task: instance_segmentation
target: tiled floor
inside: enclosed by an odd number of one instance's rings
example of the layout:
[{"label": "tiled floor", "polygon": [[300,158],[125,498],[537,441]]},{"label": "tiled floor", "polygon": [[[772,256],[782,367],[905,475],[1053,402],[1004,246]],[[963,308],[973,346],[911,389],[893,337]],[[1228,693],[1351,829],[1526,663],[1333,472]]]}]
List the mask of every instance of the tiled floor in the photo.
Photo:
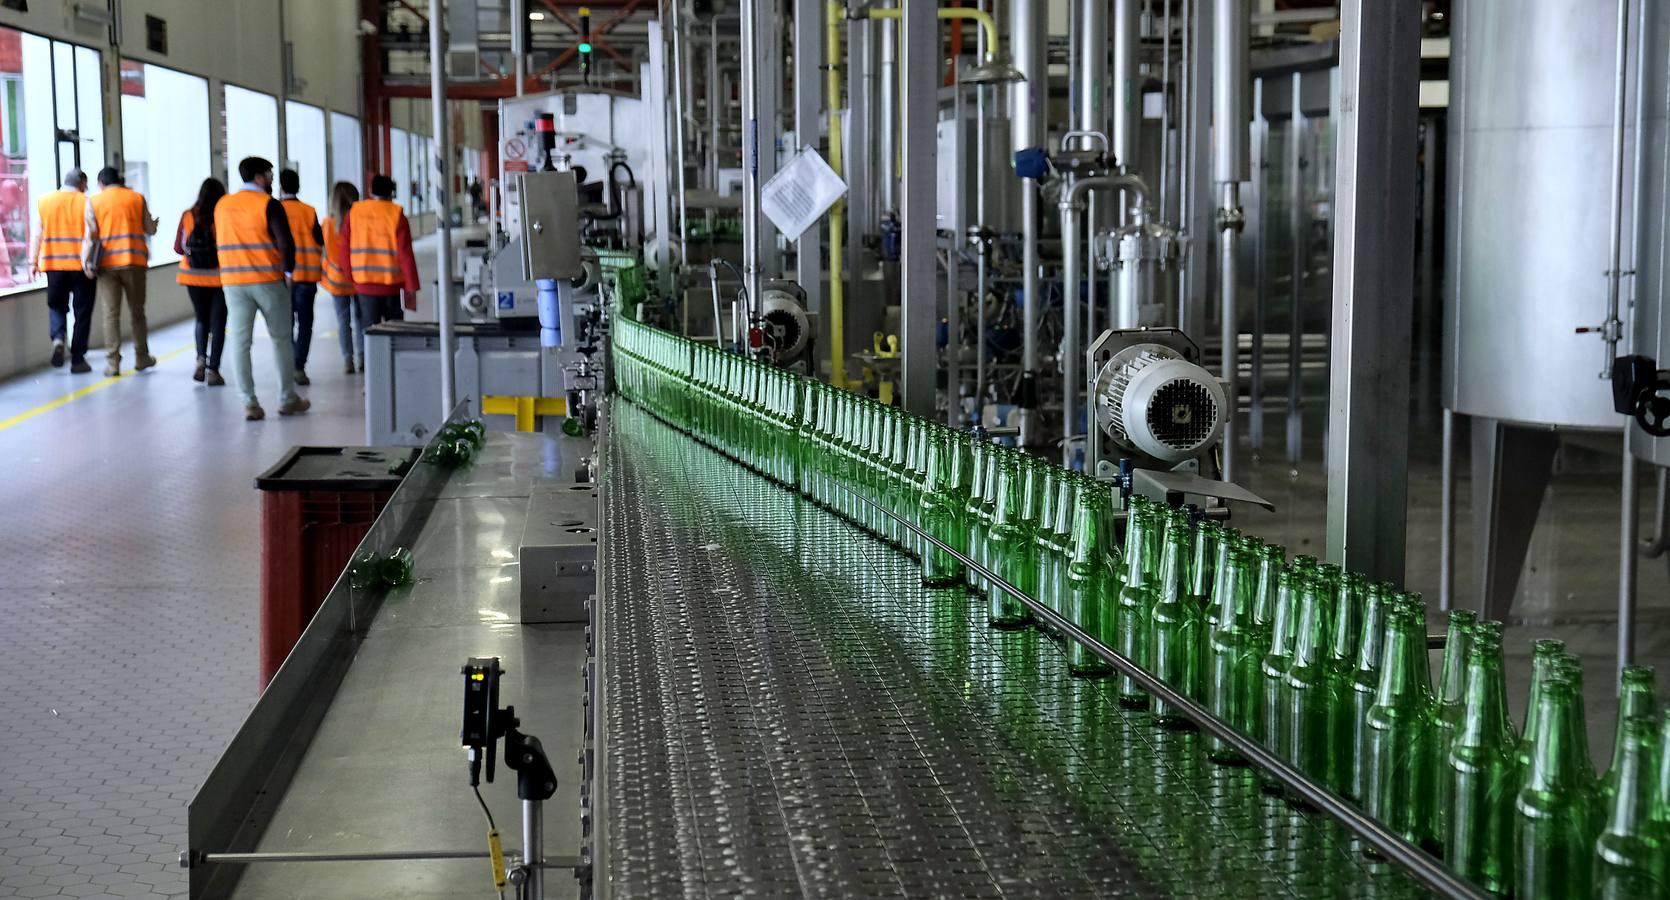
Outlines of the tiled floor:
[{"label": "tiled floor", "polygon": [[[342,375],[332,325],[321,325],[310,390],[315,409],[305,416],[246,423],[234,387],[210,389],[191,381],[190,326],[173,326],[152,335],[153,353],[177,351],[152,372],[127,376],[71,402],[0,430],[0,643],[0,713],[7,725],[0,732],[0,897],[72,896],[183,897],[186,879],[174,861],[184,842],[187,802],[255,699],[260,506],[251,479],[293,445],[354,443],[364,440],[359,377]],[[100,381],[102,377],[48,370],[0,385],[0,421]],[[257,347],[256,376],[270,410],[275,405],[271,356]]]}]

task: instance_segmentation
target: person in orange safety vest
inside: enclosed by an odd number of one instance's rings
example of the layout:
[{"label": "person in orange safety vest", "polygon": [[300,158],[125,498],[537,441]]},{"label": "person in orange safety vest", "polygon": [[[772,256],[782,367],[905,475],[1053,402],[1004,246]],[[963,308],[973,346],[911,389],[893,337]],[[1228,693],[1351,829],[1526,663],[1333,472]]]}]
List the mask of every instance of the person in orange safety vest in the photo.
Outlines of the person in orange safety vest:
[{"label": "person in orange safety vest", "polygon": [[[86,194],[88,179],[80,168],[72,168],[65,175],[62,189],[47,194],[39,201],[28,254],[32,282],[38,275],[45,274],[52,346],[50,359],[52,367],[63,367],[67,351],[72,373],[80,374],[92,371],[85,358],[88,347],[96,294],[96,282],[84,270],[81,252],[89,204]],[[72,308],[74,315],[73,333],[68,325]]]},{"label": "person in orange safety vest", "polygon": [[130,315],[135,355],[135,371],[142,371],[156,365],[156,359],[149,353],[146,311],[146,292],[149,262],[149,237],[157,231],[158,220],[149,212],[144,196],[124,186],[121,172],[112,167],[104,167],[96,177],[102,189],[89,200],[83,244],[84,270],[98,281],[97,294],[103,302],[104,335],[107,346],[106,375],[114,377],[120,373],[122,354],[121,309],[125,298]]},{"label": "person in orange safety vest", "polygon": [[235,380],[245,405],[246,420],[262,420],[266,415],[257,398],[251,363],[251,349],[255,315],[260,313],[272,342],[279,383],[280,415],[295,415],[310,409],[310,402],[296,393],[294,380],[293,319],[287,282],[295,267],[295,246],[286,214],[280,202],[272,197],[273,166],[261,157],[247,157],[238,163],[241,188],[221,199],[215,208],[214,224],[221,281],[228,312],[228,344],[231,351]]},{"label": "person in orange safety vest", "polygon": [[294,324],[293,340],[295,364],[294,383],[305,386],[311,383],[305,370],[310,348],[314,318],[314,304],[319,285],[323,277],[323,251],[324,239],[316,208],[296,198],[300,188],[299,175],[294,169],[283,169],[279,175],[280,202],[285,212],[296,250],[295,266],[290,279],[291,301]]}]

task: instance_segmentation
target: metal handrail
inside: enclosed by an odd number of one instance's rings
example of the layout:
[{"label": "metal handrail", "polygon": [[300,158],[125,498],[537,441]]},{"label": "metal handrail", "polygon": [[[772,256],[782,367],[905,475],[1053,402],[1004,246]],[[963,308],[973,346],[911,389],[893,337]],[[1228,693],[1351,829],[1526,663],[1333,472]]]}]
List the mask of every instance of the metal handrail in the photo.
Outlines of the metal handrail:
[{"label": "metal handrail", "polygon": [[1448,897],[1488,900],[1490,896],[1435,859],[1353,806],[1350,802],[1289,764],[1203,707],[1087,633],[1037,599],[1029,596],[997,574],[900,515],[839,483],[835,487],[879,511],[975,571],[1029,608],[1034,615],[1068,638],[1077,641],[1150,694],[1162,700],[1187,719],[1268,773],[1304,802],[1330,816],[1392,864],[1400,866],[1423,885]]}]

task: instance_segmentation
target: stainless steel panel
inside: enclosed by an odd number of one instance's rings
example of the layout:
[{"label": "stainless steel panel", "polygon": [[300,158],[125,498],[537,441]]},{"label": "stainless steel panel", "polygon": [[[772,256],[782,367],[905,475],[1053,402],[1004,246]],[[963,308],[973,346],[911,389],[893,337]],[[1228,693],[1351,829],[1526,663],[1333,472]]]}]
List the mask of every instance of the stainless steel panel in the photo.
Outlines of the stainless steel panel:
[{"label": "stainless steel panel", "polygon": [[[1670,366],[1670,318],[1665,315],[1665,291],[1670,288],[1670,9],[1663,3],[1645,3],[1641,19],[1641,58],[1645,61],[1641,74],[1641,171],[1638,207],[1642,212],[1635,259],[1633,352],[1653,356],[1661,367]],[[1636,456],[1660,466],[1670,466],[1670,439],[1655,438],[1633,425],[1629,443]]]},{"label": "stainless steel panel", "polygon": [[530,497],[519,549],[521,591],[518,620],[523,623],[582,623],[588,621],[587,601],[596,591],[596,567],[601,530],[596,485],[587,483],[549,486],[535,491]]},{"label": "stainless steel panel", "polygon": [[580,249],[578,198],[575,173],[569,172],[528,172],[517,176],[522,204],[521,237],[524,250],[523,277],[530,279],[569,279],[580,275],[583,271]]},{"label": "stainless steel panel", "polygon": [[[1575,4],[1562,0],[1471,0],[1457,5],[1452,63],[1443,397],[1455,412],[1521,423],[1607,428],[1619,428],[1607,383],[1599,378],[1603,348],[1599,335],[1573,333],[1577,327],[1597,325],[1605,319],[1611,187],[1607,162],[1611,154],[1617,0]],[[1623,270],[1633,267],[1633,248],[1626,247]],[[1626,153],[1633,153],[1633,127],[1626,136]],[[1634,181],[1626,178],[1626,198]]]}]

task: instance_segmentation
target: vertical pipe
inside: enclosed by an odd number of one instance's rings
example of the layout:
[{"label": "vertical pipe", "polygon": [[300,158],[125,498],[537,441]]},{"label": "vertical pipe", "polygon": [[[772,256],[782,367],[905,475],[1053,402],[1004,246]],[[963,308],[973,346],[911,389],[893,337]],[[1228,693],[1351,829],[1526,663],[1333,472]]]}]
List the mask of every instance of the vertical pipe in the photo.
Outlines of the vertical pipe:
[{"label": "vertical pipe", "polygon": [[[836,387],[844,387],[845,294],[843,245],[847,202],[844,198],[836,200],[829,217],[830,266],[830,380]],[[825,49],[826,90],[825,107],[828,122],[829,164],[837,176],[844,176],[845,153],[840,114],[841,46],[840,31],[842,16],[842,0],[825,0]]]},{"label": "vertical pipe", "polygon": [[[898,173],[896,167],[898,159],[896,127],[899,120],[898,100],[899,94],[899,79],[898,52],[900,20],[885,17],[878,22],[880,32],[879,103],[877,112],[878,164],[882,201],[881,214],[895,213],[899,210],[897,188]],[[890,0],[881,4],[885,7],[895,6],[903,0]]]},{"label": "vertical pipe", "polygon": [[[985,356],[986,320],[986,296],[988,289],[987,253],[988,243],[985,233],[989,223],[989,190],[988,181],[990,174],[988,116],[991,111],[988,97],[989,85],[979,83],[976,87],[976,214],[977,266],[976,281],[977,299],[976,310],[975,399],[977,424],[983,424],[983,412],[986,382]],[[985,29],[976,29],[978,59],[985,60],[991,51]],[[983,9],[988,5],[986,0],[978,0],[976,5]]]},{"label": "vertical pipe", "polygon": [[760,249],[759,114],[757,96],[760,86],[758,35],[761,0],[740,0],[741,58],[741,76],[739,86],[742,106],[743,150],[742,245],[744,282],[750,308],[759,295],[760,271]]},{"label": "vertical pipe", "polygon": [[1252,178],[1254,237],[1252,252],[1254,287],[1249,376],[1249,442],[1255,456],[1261,452],[1263,445],[1264,349],[1267,291],[1266,251],[1269,227],[1266,202],[1268,183],[1267,173],[1268,125],[1263,113],[1264,78],[1253,80],[1252,90],[1253,110],[1253,137],[1249,149],[1249,161]]},{"label": "vertical pipe", "polygon": [[[1111,71],[1103,69],[1104,77],[1110,80],[1110,100],[1112,119],[1110,137],[1110,152],[1118,166],[1124,171],[1135,171],[1141,99],[1138,74],[1139,11],[1136,0],[1113,0],[1112,23],[1112,51],[1113,59]],[[1102,44],[1106,43],[1107,28],[1105,23],[1099,28]],[[1092,6],[1099,11],[1104,8],[1104,3],[1092,2]],[[1080,124],[1080,128],[1094,130],[1098,127]],[[1092,77],[1097,73],[1085,72],[1083,77]],[[1167,15],[1171,6],[1167,2]]]},{"label": "vertical pipe", "polygon": [[[1027,79],[1011,87],[1012,150],[1018,151],[1043,147],[1044,139],[1044,119],[1048,80],[1045,11],[1032,0],[1014,0],[1010,4],[1010,29],[1015,66]],[[1038,311],[1040,303],[1038,214],[1039,186],[1027,179],[1021,184],[1023,257],[1023,365],[1020,410],[1021,443],[1026,444],[1033,437],[1031,417],[1038,360]]]},{"label": "vertical pipe", "polygon": [[719,63],[719,18],[717,14],[711,17],[709,24],[709,54],[707,62],[707,110],[708,120],[707,189],[716,195],[719,190],[719,152],[721,137],[720,126],[729,105],[722,96]]},{"label": "vertical pipe", "polygon": [[1633,423],[1625,426],[1622,467],[1618,607],[1617,664],[1620,670],[1634,661],[1635,655],[1634,629],[1636,614],[1636,566],[1638,515],[1637,462],[1630,446],[1634,428]]},{"label": "vertical pipe", "polygon": [[[798,148],[816,148],[820,132],[820,95],[828,88],[819,77],[819,68],[824,60],[823,45],[826,26],[826,0],[795,0],[793,57],[794,125]],[[813,227],[802,233],[796,244],[796,279],[806,294],[808,311],[822,315],[824,304],[821,229]]]},{"label": "vertical pipe", "polygon": [[671,67],[674,77],[673,93],[674,137],[674,181],[673,188],[676,193],[678,265],[681,269],[689,264],[687,242],[688,209],[687,204],[687,143],[685,127],[688,116],[686,97],[688,85],[682,4],[683,0],[671,0]]},{"label": "vertical pipe", "polygon": [[1287,452],[1289,463],[1297,465],[1302,456],[1302,359],[1304,330],[1303,297],[1309,258],[1304,238],[1305,225],[1304,142],[1306,122],[1302,104],[1302,74],[1296,72],[1291,75],[1291,108],[1288,141],[1288,165],[1290,265],[1290,292],[1291,296],[1289,324],[1287,404]]},{"label": "vertical pipe", "polygon": [[1607,313],[1602,329],[1605,357],[1600,371],[1602,378],[1610,378],[1621,334],[1620,310],[1622,245],[1623,241],[1626,97],[1628,93],[1629,29],[1630,0],[1618,0],[1615,55],[1615,74],[1613,120],[1614,125],[1611,150],[1611,205],[1609,221],[1609,268],[1607,274]]},{"label": "vertical pipe", "polygon": [[436,195],[438,206],[436,310],[439,324],[442,422],[451,415],[456,402],[454,309],[451,270],[451,229],[450,216],[452,136],[448,125],[445,68],[445,22],[443,0],[429,0],[430,26],[431,110],[438,162]]},{"label": "vertical pipe", "polygon": [[936,127],[940,81],[939,27],[936,6],[915,0],[902,5],[900,36],[901,136],[900,225],[902,254],[900,272],[902,408],[918,417],[933,418],[936,409],[937,375],[936,327],[938,286],[936,224],[937,150]]},{"label": "vertical pipe", "polygon": [[[961,425],[962,409],[963,362],[962,357],[962,312],[959,280],[961,253],[965,235],[952,228],[947,243],[947,358],[949,369],[947,375],[948,412],[947,423],[954,427]],[[968,166],[967,129],[960,60],[954,55],[951,59],[952,75],[954,137],[958,153],[954,164],[960,168]]]},{"label": "vertical pipe", "polygon": [[1219,212],[1220,242],[1220,328],[1222,367],[1227,405],[1223,437],[1222,474],[1225,481],[1233,481],[1238,447],[1238,353],[1239,325],[1238,306],[1240,233],[1243,223],[1238,187],[1249,176],[1248,150],[1248,9],[1245,0],[1213,0],[1213,178],[1223,192]]},{"label": "vertical pipe", "polygon": [[1163,221],[1174,223],[1179,221],[1175,215],[1172,206],[1175,196],[1172,181],[1175,176],[1175,167],[1172,154],[1173,144],[1172,108],[1173,104],[1172,75],[1172,2],[1166,0],[1162,14],[1161,73],[1161,99],[1160,144],[1161,162],[1158,208]]},{"label": "vertical pipe", "polygon": [[1454,423],[1454,412],[1447,407],[1442,410],[1441,477],[1441,512],[1439,583],[1439,610],[1446,612],[1454,608],[1455,557],[1455,495],[1456,491],[1454,457],[1455,446]]},{"label": "vertical pipe", "polygon": [[1065,188],[1060,203],[1060,220],[1063,262],[1063,296],[1064,314],[1061,368],[1063,373],[1062,424],[1062,464],[1070,469],[1072,460],[1071,439],[1077,424],[1078,394],[1083,387],[1080,380],[1077,302],[1081,278],[1080,245],[1078,226],[1082,210],[1076,208],[1072,201],[1073,191]]},{"label": "vertical pipe", "polygon": [[523,856],[527,871],[527,880],[524,888],[525,896],[539,900],[544,897],[544,883],[543,818],[542,801],[525,799],[522,803],[523,813]]},{"label": "vertical pipe", "polygon": [[1194,240],[1184,243],[1190,248],[1184,261],[1187,298],[1179,326],[1188,334],[1203,334],[1207,323],[1206,314],[1213,268],[1209,249],[1215,216],[1215,207],[1211,188],[1212,176],[1209,146],[1213,105],[1213,21],[1208,4],[1215,0],[1192,0],[1192,37],[1188,72],[1189,120],[1188,150],[1183,156],[1189,169],[1188,185],[1184,192],[1187,212],[1183,232]]},{"label": "vertical pipe", "polygon": [[[527,13],[525,9],[525,0],[510,0],[511,36],[511,51],[513,58],[514,95],[519,98],[525,95],[527,51],[524,38],[527,21]],[[512,126],[501,122],[501,128],[508,128]]]}]

